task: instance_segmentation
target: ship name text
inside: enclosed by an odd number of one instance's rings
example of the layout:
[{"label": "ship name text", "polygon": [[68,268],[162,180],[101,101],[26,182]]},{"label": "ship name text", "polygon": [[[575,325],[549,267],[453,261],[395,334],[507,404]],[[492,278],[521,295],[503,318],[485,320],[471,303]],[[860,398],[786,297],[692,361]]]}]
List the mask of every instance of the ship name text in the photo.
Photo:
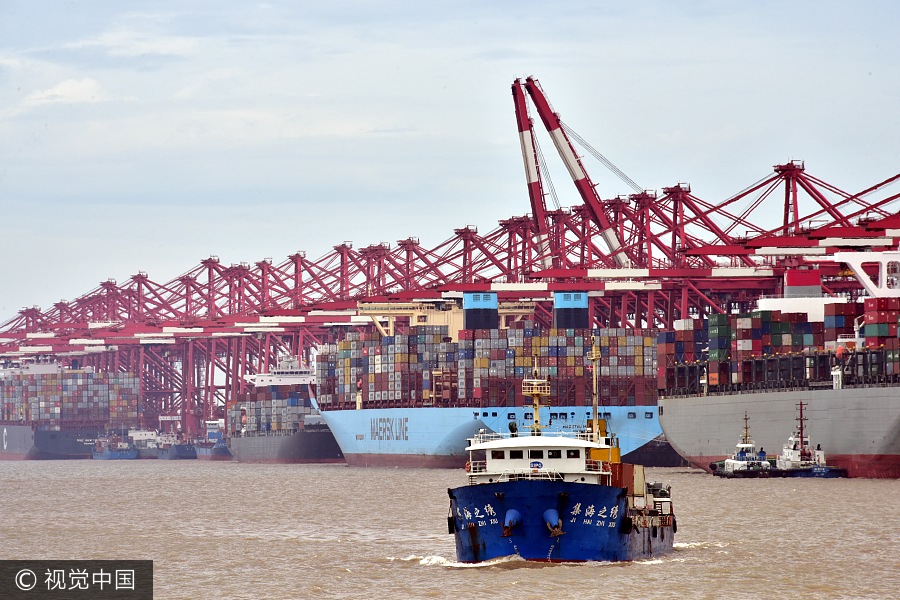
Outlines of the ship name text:
[{"label": "ship name text", "polygon": [[373,418],[370,420],[372,440],[387,441],[397,440],[408,441],[408,417],[396,418],[381,418]]}]

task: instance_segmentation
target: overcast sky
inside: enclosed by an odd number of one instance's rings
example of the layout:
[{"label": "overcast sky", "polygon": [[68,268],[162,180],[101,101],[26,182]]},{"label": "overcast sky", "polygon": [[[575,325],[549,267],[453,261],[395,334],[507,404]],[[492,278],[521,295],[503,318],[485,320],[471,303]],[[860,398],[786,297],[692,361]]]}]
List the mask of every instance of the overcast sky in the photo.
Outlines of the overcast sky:
[{"label": "overcast sky", "polygon": [[[627,1],[255,2],[229,0],[172,2],[3,0],[0,4],[0,215],[3,255],[0,265],[0,323],[24,307],[75,299],[109,278],[123,282],[140,270],[163,284],[215,254],[226,264],[272,258],[277,264],[298,249],[315,259],[346,239],[357,247],[415,236],[428,248],[450,238],[454,228],[472,224],[486,234],[502,219],[530,212],[509,85],[518,77],[535,76],[563,120],[635,181],[652,190],[686,181],[703,200],[720,201],[770,173],[774,164],[803,159],[808,172],[846,191],[857,192],[900,171],[900,3],[894,1]],[[586,165],[603,198],[632,192],[623,182],[589,159]],[[549,173],[564,207],[581,203],[564,170]],[[545,154],[553,154],[552,144],[537,122]]]}]

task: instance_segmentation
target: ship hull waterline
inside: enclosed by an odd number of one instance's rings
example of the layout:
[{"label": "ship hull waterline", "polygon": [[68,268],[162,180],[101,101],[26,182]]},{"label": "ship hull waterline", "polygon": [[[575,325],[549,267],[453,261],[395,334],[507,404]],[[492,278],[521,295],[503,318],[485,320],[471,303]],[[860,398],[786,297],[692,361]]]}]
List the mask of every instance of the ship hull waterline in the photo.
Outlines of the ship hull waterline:
[{"label": "ship hull waterline", "polygon": [[197,445],[196,448],[197,460],[214,461],[233,461],[233,456],[227,447],[205,447]]},{"label": "ship hull waterline", "polygon": [[[458,561],[476,563],[507,557],[516,557],[529,561],[546,562],[628,561],[659,556],[673,551],[674,521],[671,517],[654,517],[667,525],[647,523],[645,527],[636,526],[627,514],[627,489],[610,486],[545,480],[520,480],[466,486],[448,490],[451,500],[449,521],[455,539]],[[548,510],[561,521],[562,535],[553,536],[546,520]],[[504,534],[504,524],[511,513],[516,515],[516,524]]]},{"label": "ship hull waterline", "polygon": [[342,464],[346,462],[343,454],[331,431],[325,427],[311,427],[284,435],[262,435],[228,438],[228,445],[234,460],[243,463],[272,464]]},{"label": "ship hull waterline", "polygon": [[783,445],[795,426],[798,403],[804,402],[808,430],[814,445],[820,445],[826,451],[827,465],[846,469],[849,477],[884,478],[900,478],[900,387],[870,387],[835,390],[815,390],[694,396],[660,397],[660,422],[668,440],[676,451],[693,466],[711,472],[710,464],[728,458],[725,454],[740,436],[745,411],[748,417],[752,436],[757,447],[771,455],[780,454]]},{"label": "ship hull waterline", "polygon": [[92,459],[98,437],[101,433],[101,428],[82,428],[67,430],[46,430],[36,429],[29,425],[8,425],[0,425],[0,460],[53,460]]},{"label": "ship hull waterline", "polygon": [[[417,407],[350,410],[323,410],[321,415],[333,433],[349,465],[369,467],[446,468],[462,468],[467,459],[465,449],[468,440],[480,430],[508,433],[511,421],[521,429],[533,422],[531,407]],[[655,406],[605,407],[600,408],[601,413],[608,413],[610,429],[618,433],[623,460],[649,466],[685,466],[684,462],[663,438]],[[541,423],[549,430],[578,430],[586,427],[591,408],[583,406],[563,406],[541,409]]]}]

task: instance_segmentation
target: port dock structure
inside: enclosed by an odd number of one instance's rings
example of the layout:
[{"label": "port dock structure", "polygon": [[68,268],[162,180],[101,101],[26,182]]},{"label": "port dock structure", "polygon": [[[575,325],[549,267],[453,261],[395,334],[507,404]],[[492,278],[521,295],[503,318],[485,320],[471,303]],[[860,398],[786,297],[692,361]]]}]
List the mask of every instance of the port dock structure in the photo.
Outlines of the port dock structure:
[{"label": "port dock structure", "polygon": [[[335,341],[342,331],[376,319],[384,327],[388,319],[367,313],[367,303],[420,303],[441,311],[467,292],[496,291],[501,305],[533,303],[533,319],[551,328],[553,293],[575,291],[588,294],[590,327],[670,328],[677,319],[750,310],[759,298],[793,290],[858,299],[864,290],[842,253],[898,251],[900,227],[896,193],[890,188],[900,177],[893,173],[861,190],[848,191],[808,172],[802,160],[777,163],[768,175],[734,187],[740,191],[724,199],[702,198],[686,181],[648,189],[638,185],[564,122],[536,78],[515,79],[510,121],[510,152],[515,151],[514,121],[526,176],[527,214],[500,220],[496,227],[470,225],[479,215],[462,215],[448,206],[444,217],[451,225],[446,241],[425,243],[413,234],[392,244],[371,239],[358,246],[346,239],[310,255],[300,250],[277,262],[271,258],[228,264],[211,255],[173,279],[158,281],[141,271],[124,280],[106,279],[71,301],[60,301],[48,307],[28,306],[0,321],[0,359],[10,363],[53,357],[106,372],[137,372],[141,385],[141,412],[148,421],[176,416],[185,435],[199,434],[204,420],[220,418],[228,404],[249,391],[245,375],[265,372],[285,355],[308,357],[318,343]],[[529,108],[529,99],[567,170],[581,203],[564,208],[547,207],[547,198],[557,198]],[[602,165],[604,178],[588,176],[588,158]],[[397,327],[409,325],[409,317],[401,317]],[[519,317],[506,313],[503,325]],[[617,193],[624,184],[632,193]]]}]

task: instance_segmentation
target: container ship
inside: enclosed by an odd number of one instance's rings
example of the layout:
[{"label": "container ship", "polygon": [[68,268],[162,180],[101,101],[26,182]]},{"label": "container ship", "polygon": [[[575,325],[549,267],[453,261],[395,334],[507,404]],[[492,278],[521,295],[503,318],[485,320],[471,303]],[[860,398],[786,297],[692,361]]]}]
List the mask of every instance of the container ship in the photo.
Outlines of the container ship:
[{"label": "container ship", "polygon": [[521,392],[521,382],[537,359],[538,376],[550,378],[555,403],[552,408],[542,408],[538,417],[549,431],[582,431],[590,417],[592,385],[588,355],[593,335],[603,355],[599,392],[602,416],[618,434],[625,460],[645,465],[674,466],[684,463],[662,436],[657,410],[655,331],[618,328],[592,329],[574,326],[586,324],[587,295],[582,293],[583,305],[566,306],[563,298],[555,300],[554,328],[541,328],[531,319],[514,321],[505,328],[500,328],[495,294],[464,294],[461,327],[450,325],[411,325],[404,334],[390,335],[382,329],[350,333],[338,343],[319,345],[316,363],[317,405],[350,465],[459,468],[465,464],[467,440],[482,431],[504,433],[532,426],[535,419],[533,408]]},{"label": "container ship", "polygon": [[29,363],[18,366],[0,369],[0,429],[3,437],[0,443],[0,460],[60,459],[91,459],[98,440],[108,431],[126,429],[138,421],[139,380],[133,373],[99,373],[89,369],[67,369],[56,363]]},{"label": "container ship", "polygon": [[694,466],[710,471],[710,464],[728,457],[723,454],[738,437],[745,413],[754,424],[754,439],[759,448],[775,452],[791,432],[799,404],[803,403],[810,428],[829,453],[829,465],[848,470],[849,477],[900,478],[900,340],[898,336],[899,298],[866,298],[864,303],[834,303],[820,297],[807,302],[821,305],[821,314],[763,310],[737,315],[713,315],[706,319],[678,320],[674,331],[659,333],[659,418],[667,439],[679,454]]},{"label": "container ship", "polygon": [[292,358],[280,362],[271,372],[247,377],[254,387],[250,395],[228,407],[226,413],[227,446],[235,461],[251,463],[343,463],[345,458],[334,436],[314,407],[315,377],[313,370],[300,364],[298,359]]}]

